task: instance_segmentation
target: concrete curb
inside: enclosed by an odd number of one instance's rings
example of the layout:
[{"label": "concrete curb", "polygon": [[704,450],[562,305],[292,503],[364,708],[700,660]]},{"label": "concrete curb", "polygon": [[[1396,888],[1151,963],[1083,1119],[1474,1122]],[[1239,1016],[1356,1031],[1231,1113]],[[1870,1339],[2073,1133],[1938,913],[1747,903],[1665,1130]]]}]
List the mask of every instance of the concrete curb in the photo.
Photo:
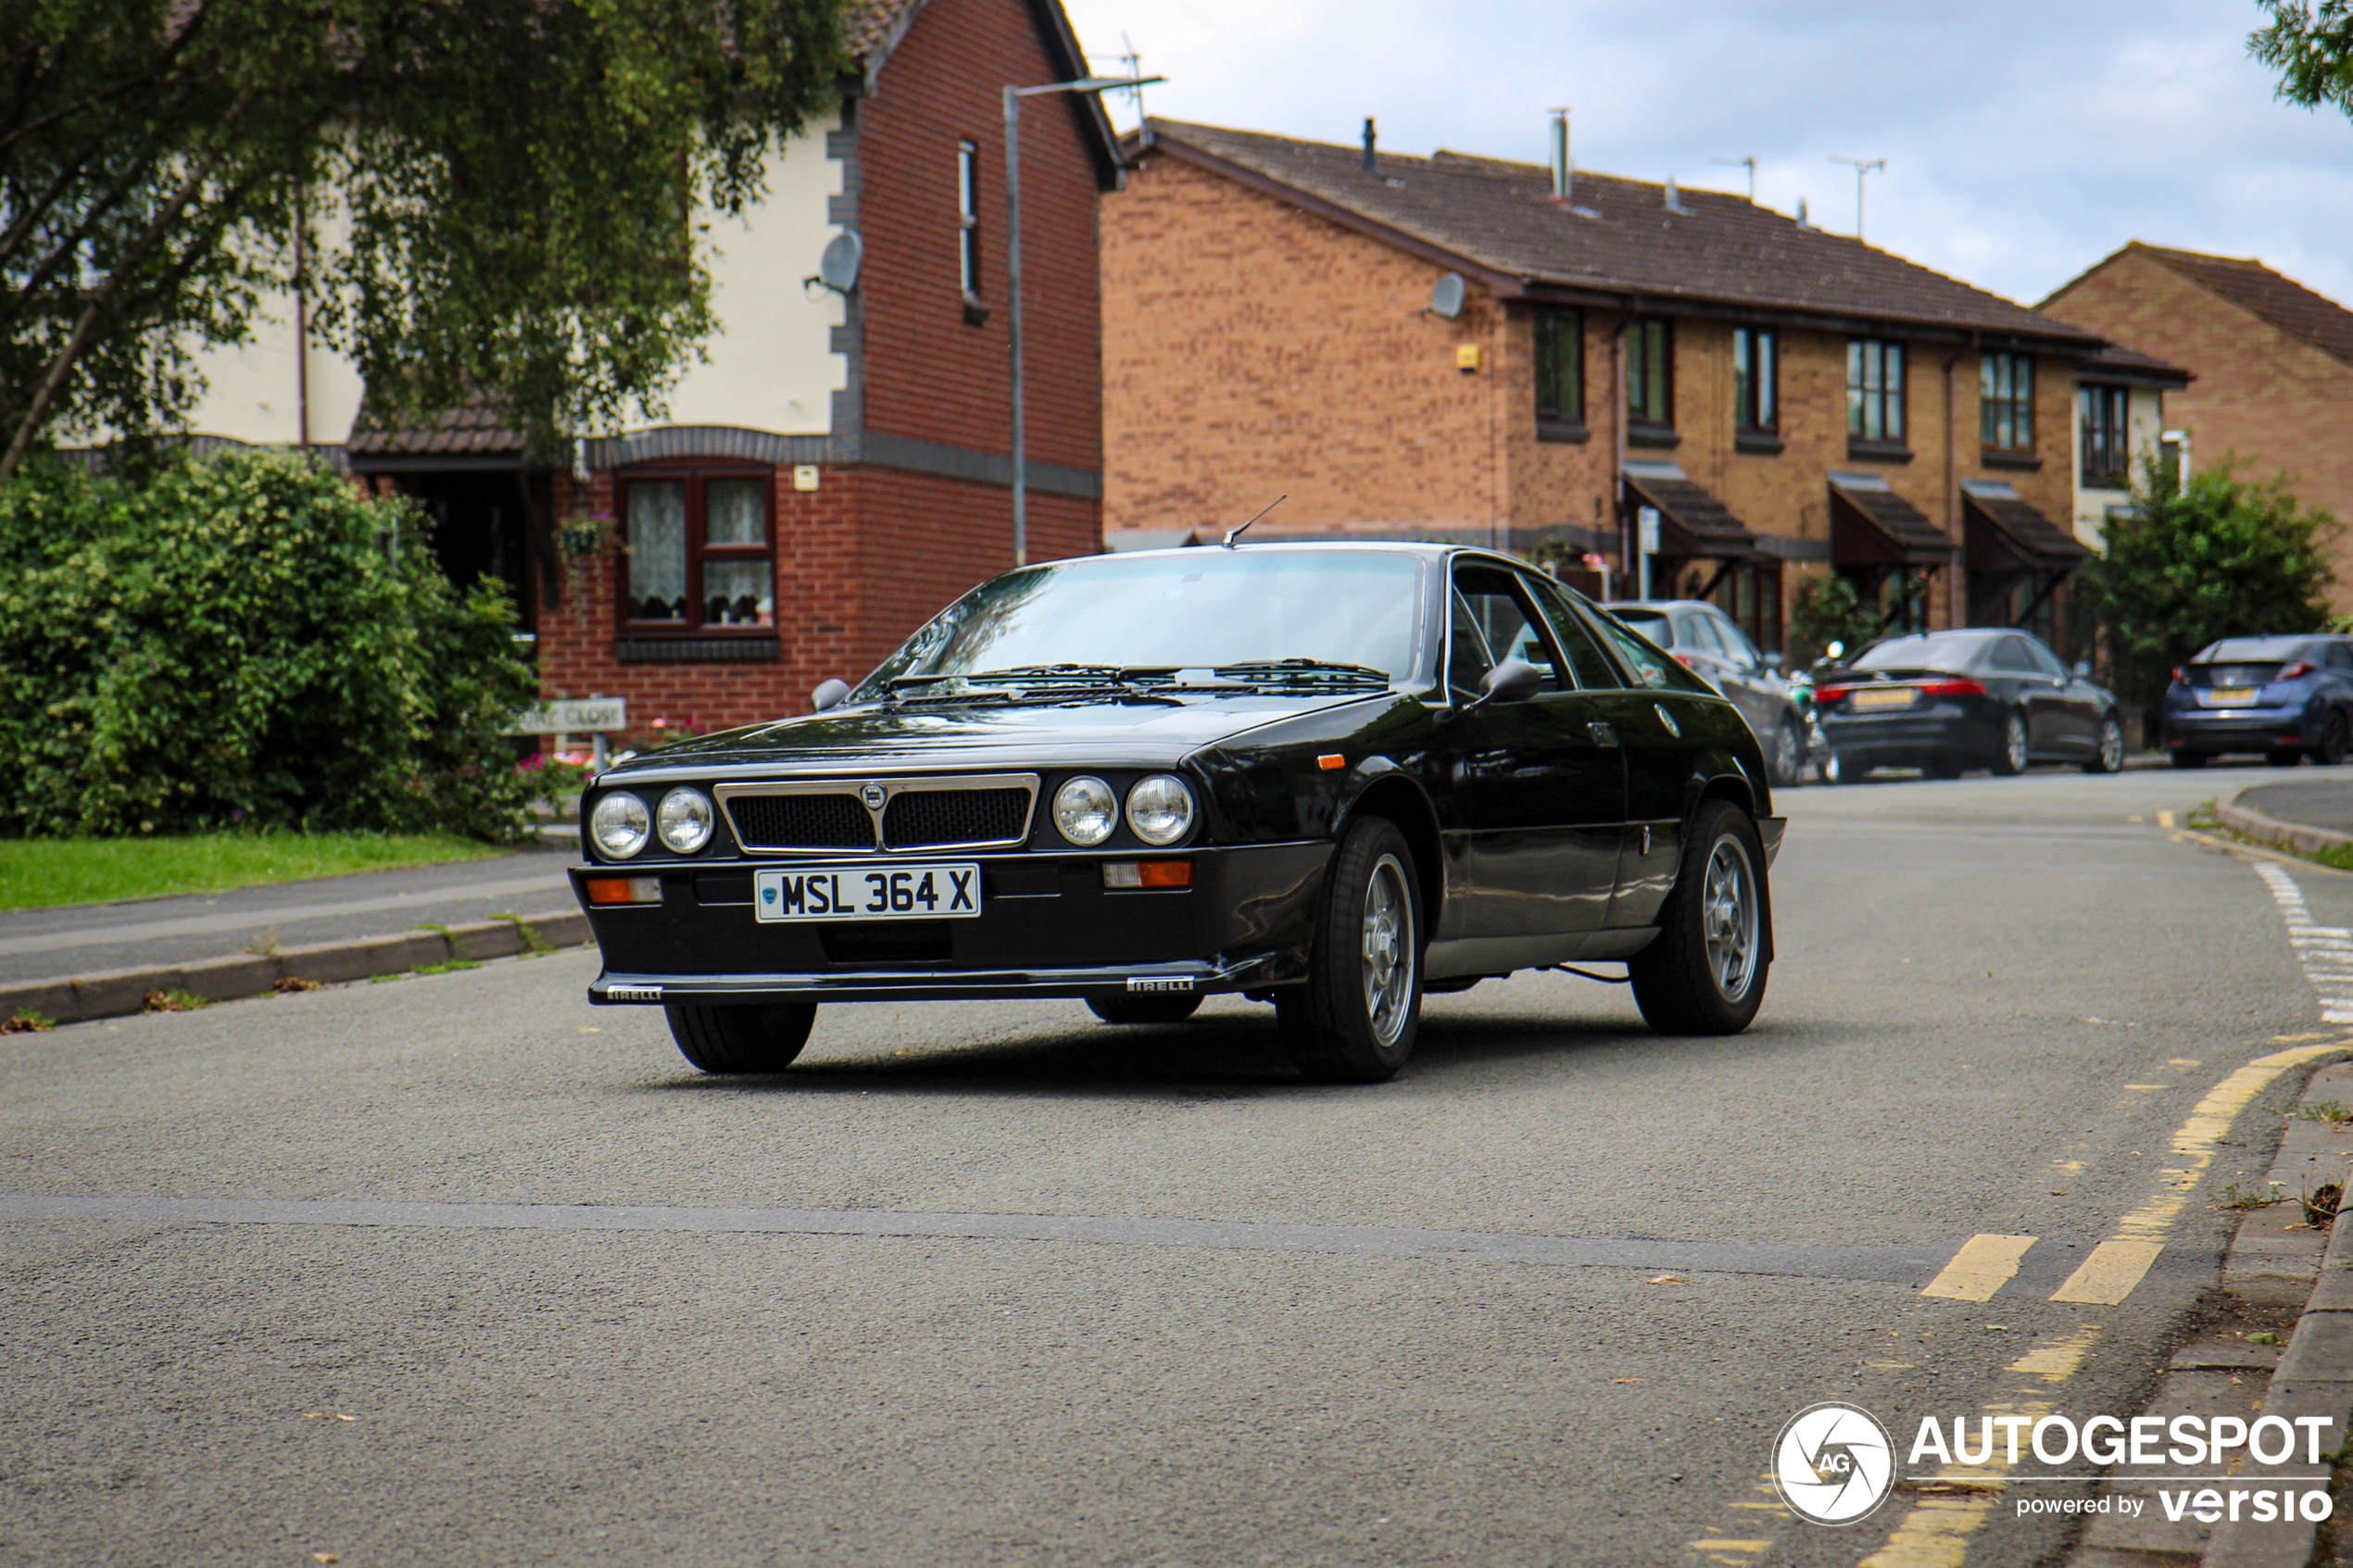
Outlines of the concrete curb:
[{"label": "concrete curb", "polygon": [[2235,797],[2233,803],[2217,808],[2216,818],[2219,824],[2257,842],[2288,846],[2308,852],[2332,847],[2353,847],[2353,834],[2299,823],[2285,822],[2252,809],[2237,805]]},{"label": "concrete curb", "polygon": [[457,960],[476,961],[533,951],[586,945],[591,939],[586,915],[576,909],[436,928],[425,928],[393,935],[293,947],[264,954],[238,954],[182,964],[117,970],[79,976],[0,984],[0,1018],[36,1012],[59,1024],[140,1013],[153,992],[183,991],[207,1001],[223,1001],[270,993],[283,977],[325,985],[362,980]]},{"label": "concrete curb", "polygon": [[[2332,1224],[2312,1286],[2263,1397],[2259,1411],[2293,1422],[2299,1416],[2322,1416],[2335,1424],[2333,1431],[2341,1442],[2353,1443],[2353,1224]],[[2320,1524],[2300,1519],[2293,1522],[2218,1524],[2201,1559],[2202,1568],[2307,1568],[2320,1549]],[[2291,1462],[2270,1467],[2248,1460],[2233,1467],[2233,1479],[2261,1483],[2268,1477],[2309,1474],[2311,1466]],[[2353,1185],[2353,1164],[2342,1149],[2328,1160],[2328,1179],[2339,1182],[2341,1194]],[[2292,1489],[2309,1489],[2307,1482]]]}]

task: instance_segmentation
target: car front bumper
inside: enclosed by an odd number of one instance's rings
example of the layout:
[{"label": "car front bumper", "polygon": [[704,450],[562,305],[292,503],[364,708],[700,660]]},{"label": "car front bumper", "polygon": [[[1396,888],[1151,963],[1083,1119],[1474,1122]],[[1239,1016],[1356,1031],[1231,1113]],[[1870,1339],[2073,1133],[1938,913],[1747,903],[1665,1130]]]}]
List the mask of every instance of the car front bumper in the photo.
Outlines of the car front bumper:
[{"label": "car front bumper", "polygon": [[[975,918],[938,921],[763,922],[754,918],[752,871],[784,861],[573,867],[573,888],[597,936],[604,968],[588,991],[593,1003],[941,1000],[1000,997],[1088,997],[1152,992],[1207,994],[1290,984],[1303,978],[1316,897],[1332,846],[1319,841],[1184,850],[1150,858],[1191,859],[1194,884],[1185,890],[1110,890],[1102,886],[1102,861],[1137,859],[1136,854],[1014,854],[925,857],[975,860],[982,866],[982,909]],[[586,899],[584,878],[622,874],[661,877],[661,904],[593,905]],[[833,863],[864,872],[916,859],[902,855],[831,862],[795,859],[794,869]]]}]

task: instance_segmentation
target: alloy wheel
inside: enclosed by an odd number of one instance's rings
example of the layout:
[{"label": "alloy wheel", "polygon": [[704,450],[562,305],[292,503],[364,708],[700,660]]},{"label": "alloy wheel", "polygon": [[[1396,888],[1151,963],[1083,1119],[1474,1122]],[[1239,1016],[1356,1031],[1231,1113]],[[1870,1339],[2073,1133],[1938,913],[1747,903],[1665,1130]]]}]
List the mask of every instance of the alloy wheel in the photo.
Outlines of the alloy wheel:
[{"label": "alloy wheel", "polygon": [[1403,866],[1394,855],[1382,855],[1368,878],[1363,914],[1362,966],[1365,1010],[1374,1035],[1385,1047],[1396,1043],[1411,1010],[1414,971],[1416,956],[1411,897]]},{"label": "alloy wheel", "polygon": [[1802,764],[1801,744],[1793,725],[1787,721],[1778,726],[1774,759],[1774,784],[1795,784]]},{"label": "alloy wheel", "polygon": [[2013,712],[2006,722],[2004,743],[2006,759],[2011,772],[2022,771],[2029,763],[2029,745],[2026,726],[2022,718]]},{"label": "alloy wheel", "polygon": [[2099,741],[2099,761],[2102,771],[2113,773],[2122,770],[2124,755],[2124,745],[2120,724],[2112,718],[2102,723]]},{"label": "alloy wheel", "polygon": [[1744,997],[1755,974],[1759,919],[1755,884],[1746,849],[1736,837],[1727,834],[1719,837],[1711,850],[1703,884],[1702,928],[1710,973],[1721,996],[1735,1003]]}]

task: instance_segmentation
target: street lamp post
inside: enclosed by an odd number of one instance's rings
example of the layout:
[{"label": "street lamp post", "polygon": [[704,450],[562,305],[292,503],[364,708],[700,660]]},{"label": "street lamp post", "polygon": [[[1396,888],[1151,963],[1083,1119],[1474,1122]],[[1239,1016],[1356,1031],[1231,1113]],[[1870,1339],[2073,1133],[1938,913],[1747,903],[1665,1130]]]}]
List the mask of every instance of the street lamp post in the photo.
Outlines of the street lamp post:
[{"label": "street lamp post", "polygon": [[1005,132],[1010,331],[1013,550],[1015,566],[1026,565],[1026,494],[1023,329],[1024,315],[1021,262],[1020,154],[1020,105],[1024,98],[1051,94],[1096,94],[1120,88],[1138,88],[1165,81],[1162,76],[1126,78],[1088,78],[1032,87],[1007,86],[1003,90]]}]

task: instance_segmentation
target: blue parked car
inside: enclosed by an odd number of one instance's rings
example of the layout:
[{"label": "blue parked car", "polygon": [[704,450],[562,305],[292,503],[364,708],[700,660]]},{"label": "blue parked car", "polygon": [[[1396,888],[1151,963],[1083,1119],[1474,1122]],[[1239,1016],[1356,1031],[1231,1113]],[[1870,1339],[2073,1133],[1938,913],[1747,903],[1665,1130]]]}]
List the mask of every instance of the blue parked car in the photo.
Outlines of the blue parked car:
[{"label": "blue parked car", "polygon": [[2353,637],[2303,634],[2221,639],[2176,670],[2164,701],[2164,741],[2175,767],[2201,768],[2210,757],[2231,753],[2261,753],[2272,766],[2293,766],[2305,755],[2327,766],[2342,762],[2353,742]]}]

